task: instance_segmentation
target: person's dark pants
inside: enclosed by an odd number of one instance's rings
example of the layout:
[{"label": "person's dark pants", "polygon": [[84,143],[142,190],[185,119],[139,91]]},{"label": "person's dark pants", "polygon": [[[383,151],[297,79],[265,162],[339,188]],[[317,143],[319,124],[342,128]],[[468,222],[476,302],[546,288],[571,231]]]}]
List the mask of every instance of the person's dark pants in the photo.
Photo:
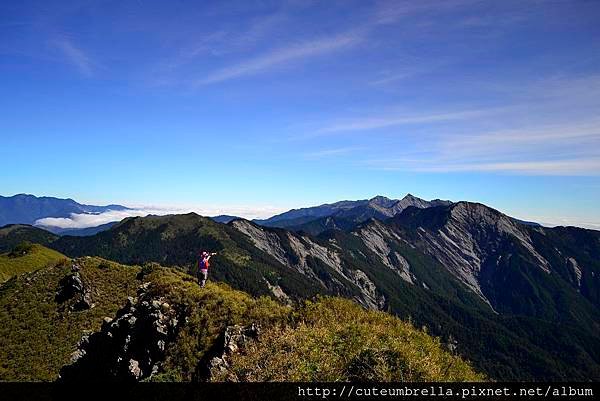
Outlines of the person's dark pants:
[{"label": "person's dark pants", "polygon": [[198,280],[201,287],[204,287],[206,283],[208,275],[208,270],[200,270],[199,273]]}]

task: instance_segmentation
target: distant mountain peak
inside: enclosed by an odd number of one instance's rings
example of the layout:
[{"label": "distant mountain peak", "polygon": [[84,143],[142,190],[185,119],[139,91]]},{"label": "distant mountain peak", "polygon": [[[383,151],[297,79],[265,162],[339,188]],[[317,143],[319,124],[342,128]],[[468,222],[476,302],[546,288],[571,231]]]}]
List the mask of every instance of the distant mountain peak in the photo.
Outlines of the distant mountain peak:
[{"label": "distant mountain peak", "polygon": [[408,193],[401,199],[406,200],[410,200],[408,199],[412,200],[417,199],[422,200],[422,199],[411,194],[412,193]]},{"label": "distant mountain peak", "polygon": [[374,202],[383,202],[390,201],[391,199],[385,196],[381,195],[377,195],[370,199],[369,200],[369,201]]},{"label": "distant mountain peak", "polygon": [[373,205],[382,207],[387,208],[391,207],[396,203],[399,201],[395,199],[391,199],[384,196],[379,195],[370,199],[368,203],[369,205]]}]

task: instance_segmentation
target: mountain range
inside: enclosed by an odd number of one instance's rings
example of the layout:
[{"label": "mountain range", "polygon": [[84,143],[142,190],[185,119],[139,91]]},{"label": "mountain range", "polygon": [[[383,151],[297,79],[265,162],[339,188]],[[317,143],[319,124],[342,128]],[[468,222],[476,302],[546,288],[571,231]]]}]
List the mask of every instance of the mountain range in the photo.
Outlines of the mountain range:
[{"label": "mountain range", "polygon": [[[212,262],[211,278],[256,296],[266,295],[288,305],[319,295],[334,295],[351,299],[368,309],[385,311],[424,327],[473,363],[476,368],[495,380],[588,380],[600,377],[600,232],[572,227],[547,228],[520,222],[480,203],[437,201],[430,203],[408,196],[400,201],[379,197],[366,201],[349,201],[292,211],[265,221],[250,221],[233,217],[225,224],[194,214],[127,218],[104,231],[85,237],[57,236],[35,227],[23,225],[0,228],[0,249],[7,250],[24,240],[40,243],[70,257],[97,256],[125,264],[138,265],[153,262],[194,274],[196,254],[201,250],[219,252]],[[267,226],[283,225],[305,219],[304,224],[331,219],[339,225],[333,227],[323,226],[311,233],[301,229]]]},{"label": "mountain range", "polygon": [[0,226],[4,226],[10,224],[16,224],[39,225],[52,232],[63,234],[78,235],[88,235],[97,231],[109,227],[101,227],[96,230],[92,228],[82,232],[78,229],[66,229],[59,227],[49,226],[45,226],[38,221],[45,218],[69,218],[73,214],[98,214],[110,211],[120,211],[129,210],[131,209],[121,205],[112,204],[104,206],[100,206],[80,204],[72,199],[63,199],[51,197],[37,197],[33,195],[25,194],[20,194],[8,197],[0,196]]},{"label": "mountain range", "polygon": [[452,202],[438,199],[430,201],[423,200],[410,194],[401,199],[392,199],[382,196],[377,196],[369,199],[354,201],[344,201],[312,207],[291,210],[264,220],[255,219],[254,222],[263,226],[285,228],[297,231],[305,231],[315,235],[327,230],[337,228],[348,229],[371,218],[382,220],[392,217],[411,206],[422,208],[451,204]]}]

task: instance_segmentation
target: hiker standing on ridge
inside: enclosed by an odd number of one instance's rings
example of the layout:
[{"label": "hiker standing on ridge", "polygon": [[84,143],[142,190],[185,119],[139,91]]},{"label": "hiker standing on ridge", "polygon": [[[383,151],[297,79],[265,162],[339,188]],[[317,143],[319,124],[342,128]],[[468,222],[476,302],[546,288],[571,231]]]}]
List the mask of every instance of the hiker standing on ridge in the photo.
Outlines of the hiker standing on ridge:
[{"label": "hiker standing on ridge", "polygon": [[200,286],[204,287],[206,283],[208,275],[208,270],[210,265],[209,261],[212,256],[217,255],[217,253],[209,253],[205,251],[201,253],[198,262],[199,274],[198,278]]}]

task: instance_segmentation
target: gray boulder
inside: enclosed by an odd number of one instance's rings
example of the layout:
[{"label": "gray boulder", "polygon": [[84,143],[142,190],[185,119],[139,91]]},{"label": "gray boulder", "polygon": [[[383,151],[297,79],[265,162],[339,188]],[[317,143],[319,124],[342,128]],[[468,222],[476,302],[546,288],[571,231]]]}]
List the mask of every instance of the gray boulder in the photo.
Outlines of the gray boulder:
[{"label": "gray boulder", "polygon": [[72,273],[68,274],[60,280],[58,289],[55,294],[55,301],[60,304],[73,300],[71,304],[70,309],[74,311],[80,311],[92,308],[94,305],[92,301],[91,292],[87,286],[85,285],[80,273],[79,269],[75,270],[72,269]]}]

